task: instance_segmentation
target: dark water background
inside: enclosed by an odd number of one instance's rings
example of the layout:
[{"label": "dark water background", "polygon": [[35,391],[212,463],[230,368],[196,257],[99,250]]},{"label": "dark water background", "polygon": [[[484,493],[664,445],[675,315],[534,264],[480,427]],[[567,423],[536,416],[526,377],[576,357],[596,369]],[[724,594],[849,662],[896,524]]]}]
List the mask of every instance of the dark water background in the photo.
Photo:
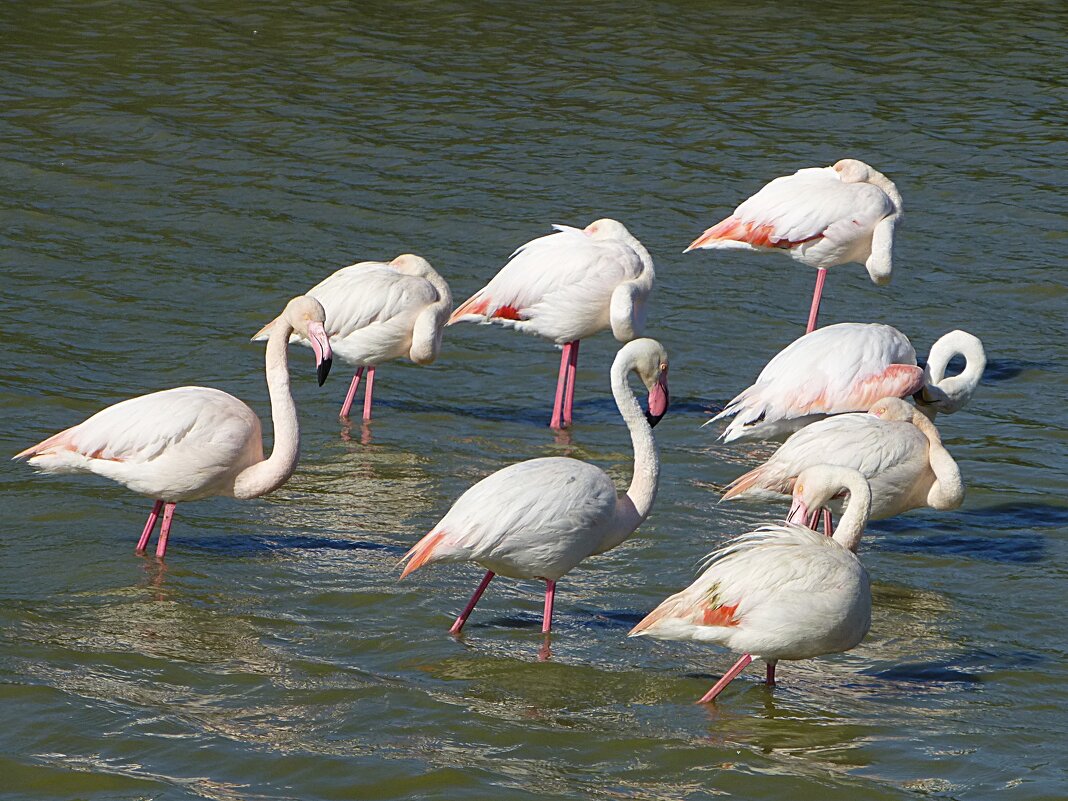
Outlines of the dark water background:
[{"label": "dark water background", "polygon": [[[557,442],[545,426],[556,374],[557,353],[537,339],[469,325],[450,329],[438,364],[383,366],[371,432],[341,432],[335,416],[348,377],[342,369],[317,390],[307,352],[295,352],[294,383],[304,426],[304,461],[287,487],[255,502],[216,500],[180,506],[165,567],[131,553],[150,502],[98,478],[40,478],[18,463],[0,468],[0,795],[36,799],[707,799],[1057,799],[1066,792],[1066,569],[1065,212],[1067,8],[1061,3],[392,3],[258,4],[207,2],[9,3],[0,8],[0,327],[6,344],[0,375],[0,453],[12,453],[120,398],[190,382],[228,389],[267,415],[260,348],[246,339],[293,295],[342,265],[412,251],[429,257],[463,299],[493,274],[513,248],[558,222],[581,226],[602,215],[623,220],[657,259],[658,282],[649,331],[670,350],[674,409],[656,430],[665,466],[659,506],[638,537],[561,581],[552,661],[537,663],[540,585],[495,582],[458,644],[444,633],[479,576],[474,567],[436,568],[397,584],[396,560],[476,478],[517,459],[569,452],[629,479],[630,445],[606,387],[614,343],[607,335],[584,343],[572,441]],[[906,331],[922,354],[939,335],[959,326],[984,339],[991,365],[971,408],[939,423],[969,485],[964,507],[950,514],[920,513],[873,525],[862,554],[875,581],[876,619],[867,641],[847,655],[781,666],[781,685],[769,694],[751,670],[710,709],[691,703],[732,660],[716,649],[624,639],[627,629],[660,599],[690,582],[699,558],[724,539],[774,515],[764,508],[717,504],[717,489],[770,449],[719,445],[700,423],[802,329],[813,273],[782,258],[680,252],[692,238],[771,177],[850,155],[871,162],[896,180],[908,207],[891,287],[877,289],[858,266],[833,271],[821,321],[886,321]]]}]

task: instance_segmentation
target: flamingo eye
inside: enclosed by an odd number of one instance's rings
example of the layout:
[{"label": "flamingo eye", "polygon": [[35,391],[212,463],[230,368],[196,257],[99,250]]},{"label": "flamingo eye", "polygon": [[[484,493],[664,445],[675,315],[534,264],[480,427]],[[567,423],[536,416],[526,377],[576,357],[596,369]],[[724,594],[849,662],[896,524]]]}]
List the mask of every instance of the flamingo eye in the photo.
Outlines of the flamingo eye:
[{"label": "flamingo eye", "polygon": [[803,485],[799,484],[798,483],[795,487],[795,494],[803,494],[804,490],[804,489]]}]

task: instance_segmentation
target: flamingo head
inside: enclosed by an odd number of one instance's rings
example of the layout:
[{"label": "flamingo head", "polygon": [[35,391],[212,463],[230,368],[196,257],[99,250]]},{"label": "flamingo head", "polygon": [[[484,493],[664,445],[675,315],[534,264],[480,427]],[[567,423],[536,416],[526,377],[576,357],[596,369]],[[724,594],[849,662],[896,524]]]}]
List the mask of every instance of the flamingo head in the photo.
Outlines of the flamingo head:
[{"label": "flamingo head", "polygon": [[586,234],[596,239],[626,239],[631,237],[630,233],[626,227],[618,221],[610,218],[602,218],[591,223],[583,229]]},{"label": "flamingo head", "polygon": [[901,398],[891,397],[882,398],[870,407],[868,413],[883,420],[894,422],[904,422],[911,421],[915,412],[915,408]]},{"label": "flamingo head", "polygon": [[874,171],[869,165],[859,160],[849,158],[840,160],[833,165],[833,168],[839,175],[840,180],[844,183],[852,183],[867,182]]},{"label": "flamingo head", "polygon": [[298,296],[290,301],[281,315],[290,325],[296,334],[308,340],[315,356],[317,378],[319,386],[323,385],[330,370],[332,359],[332,351],[329,339],[325,331],[326,312],[321,303],[311,296]]},{"label": "flamingo head", "polygon": [[616,364],[621,363],[626,370],[636,372],[648,390],[647,410],[645,415],[650,427],[655,426],[666,413],[670,400],[670,396],[667,378],[668,374],[668,359],[665,349],[658,341],[648,338],[640,338],[631,341],[622,347],[616,357]]},{"label": "flamingo head", "polygon": [[433,269],[427,260],[417,255],[405,253],[396,257],[389,262],[389,265],[399,272],[403,274],[415,276],[423,276]]},{"label": "flamingo head", "polygon": [[822,509],[831,499],[836,497],[858,478],[865,481],[863,474],[852,468],[827,464],[821,464],[807,468],[801,472],[795,480],[792,493],[793,503],[787,518],[788,522],[815,529]]}]

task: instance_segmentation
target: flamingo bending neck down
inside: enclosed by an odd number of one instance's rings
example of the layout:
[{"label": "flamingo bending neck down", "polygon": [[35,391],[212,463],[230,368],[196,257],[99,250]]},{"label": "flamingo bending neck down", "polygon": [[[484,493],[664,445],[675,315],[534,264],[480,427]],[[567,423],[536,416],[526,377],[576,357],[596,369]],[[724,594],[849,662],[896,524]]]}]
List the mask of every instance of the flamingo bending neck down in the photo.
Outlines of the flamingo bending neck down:
[{"label": "flamingo bending neck down", "polygon": [[[970,399],[978,385],[987,361],[981,340],[964,331],[951,331],[932,345],[926,371],[918,368],[915,350],[906,336],[891,325],[862,323],[839,323],[804,334],[774,356],[762,370],[753,385],[740,392],[709,423],[733,415],[733,419],[720,436],[727,442],[739,439],[778,439],[828,415],[867,410],[878,400],[886,396],[907,397],[914,394],[919,408],[931,418],[939,412],[952,413],[963,407]],[[945,365],[958,353],[966,358],[966,367],[959,376],[944,377]]]},{"label": "flamingo bending neck down", "polygon": [[[767,661],[766,684],[775,685],[775,666],[779,659],[794,660],[849,650],[861,642],[870,627],[871,595],[868,573],[855,555],[869,512],[872,495],[861,473],[845,468],[822,465],[807,469],[794,486],[794,505],[787,523],[765,526],[739,536],[709,556],[707,569],[688,588],[666,599],[631,630],[630,635],[715,643],[744,654],[698,702],[712,701],[755,657]],[[849,495],[848,506],[832,539],[813,530],[821,506],[844,489]]]},{"label": "flamingo bending neck down", "polygon": [[[885,519],[915,508],[929,507],[938,510],[957,509],[963,501],[965,490],[959,467],[944,446],[937,428],[923,411],[898,398],[889,397],[880,400],[866,413],[843,414],[818,421],[791,435],[764,464],[739,477],[729,485],[722,500],[741,498],[787,499],[799,475],[809,468],[822,463],[859,470],[869,483],[872,499],[869,520]],[[829,526],[829,506],[825,523]]]},{"label": "flamingo bending neck down", "polygon": [[583,229],[555,224],[556,233],[537,238],[521,246],[491,281],[456,309],[447,324],[465,321],[497,323],[549,339],[563,348],[551,424],[554,430],[571,426],[579,341],[609,327],[617,340],[625,343],[641,335],[646,320],[646,302],[655,279],[653,260],[642,244],[618,221],[606,218],[593,222]]},{"label": "flamingo bending neck down", "polygon": [[[401,254],[388,263],[370,261],[357,263],[340,269],[309,290],[305,295],[317,299],[326,311],[326,329],[336,357],[357,368],[338,416],[347,418],[366,369],[363,411],[363,421],[371,420],[376,366],[391,359],[407,357],[416,364],[424,365],[432,363],[440,352],[443,328],[452,309],[452,297],[448,284],[427,260],[412,254]],[[292,335],[291,341],[308,346],[310,340],[298,332]],[[269,324],[254,339],[266,340],[271,328]]]},{"label": "flamingo bending neck down", "polygon": [[299,425],[289,383],[287,345],[291,331],[308,338],[314,351],[319,386],[325,381],[331,362],[331,346],[324,329],[325,312],[317,300],[303,296],[291,300],[273,326],[266,350],[266,373],[272,409],[274,445],[270,458],[264,458],[260,419],[247,405],[235,397],[217,389],[192,386],[161,391],[124,400],[16,455],[15,459],[27,458],[32,466],[45,473],[94,473],[114,480],[137,493],[157,498],[135,550],[144,551],[162,510],[163,518],[155,556],[164,558],[175,504],[217,495],[245,499],[261,496],[283,485],[293,473],[299,458]]},{"label": "flamingo bending neck down", "polygon": [[873,283],[881,286],[889,283],[892,271],[894,232],[903,215],[903,202],[895,184],[884,175],[863,162],[853,159],[842,159],[831,167],[801,169],[792,175],[776,178],[736,208],[731,216],[708,229],[685,249],[742,249],[762,251],[785,250],[793,258],[818,270],[806,331],[815,330],[827,268],[851,262],[864,263]]},{"label": "flamingo bending neck down", "polygon": [[[630,431],[634,454],[634,474],[627,492],[619,495],[610,477],[601,469],[582,461],[560,457],[540,458],[514,464],[486,477],[465,492],[442,519],[401,560],[406,562],[401,579],[427,563],[476,562],[487,569],[484,579],[449,632],[458,634],[485,589],[496,574],[517,578],[533,578],[546,581],[543,634],[550,631],[556,581],[589,556],[605,552],[626,540],[649,514],[656,496],[659,474],[659,458],[651,427],[665,414],[669,402],[666,353],[657,341],[639,338],[621,347],[611,368],[611,385],[617,406]],[[630,372],[636,372],[649,391],[648,412],[644,414],[627,380]]]}]

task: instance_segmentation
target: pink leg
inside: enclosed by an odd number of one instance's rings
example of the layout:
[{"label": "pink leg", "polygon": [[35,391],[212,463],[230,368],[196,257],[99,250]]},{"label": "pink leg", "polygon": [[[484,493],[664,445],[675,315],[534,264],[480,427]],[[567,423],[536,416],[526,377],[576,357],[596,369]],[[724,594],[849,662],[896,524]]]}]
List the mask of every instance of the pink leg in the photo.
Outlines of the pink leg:
[{"label": "pink leg", "polygon": [[571,343],[572,347],[569,356],[564,401],[563,416],[562,423],[563,427],[570,427],[572,423],[572,414],[577,367],[578,355],[580,341],[576,340]]},{"label": "pink leg", "polygon": [[829,509],[824,508],[822,512],[824,532],[826,536],[833,536],[834,531],[832,523],[832,515]]},{"label": "pink leg", "polygon": [[494,571],[487,571],[483,579],[461,614],[456,620],[450,629],[448,633],[455,635],[460,633],[467,619],[475,607],[481,596],[495,575]]},{"label": "pink leg", "polygon": [[767,661],[766,674],[766,686],[775,686],[775,668],[777,663],[775,660]]},{"label": "pink leg", "polygon": [[157,544],[156,557],[161,559],[164,557],[168,542],[169,532],[172,522],[174,511],[176,504],[168,502],[164,506],[160,535]]},{"label": "pink leg", "polygon": [[708,703],[715,699],[718,694],[753,660],[750,654],[744,654],[723,676],[697,703]]},{"label": "pink leg", "polygon": [[356,370],[339,415],[342,418],[347,418],[356,394],[365,368],[362,366]]},{"label": "pink leg", "polygon": [[367,370],[367,380],[365,388],[365,392],[363,416],[363,420],[367,421],[371,419],[372,402],[373,394],[373,386],[375,374],[375,366],[369,366]]},{"label": "pink leg", "polygon": [[546,590],[543,617],[543,624],[542,633],[546,634],[550,633],[555,593],[556,582],[551,580],[546,580],[547,585]]},{"label": "pink leg", "polygon": [[141,536],[135,549],[136,552],[143,552],[146,548],[149,540],[154,529],[159,515],[164,503],[162,500],[156,500],[153,508],[149,515]]},{"label": "pink leg", "polygon": [[826,268],[819,268],[807,325],[806,334],[815,331],[821,298],[827,272]]},{"label": "pink leg", "polygon": [[561,420],[563,407],[564,393],[566,383],[572,343],[568,343],[563,346],[556,394],[554,404],[553,415],[551,420],[550,427],[554,429],[562,429]]}]

